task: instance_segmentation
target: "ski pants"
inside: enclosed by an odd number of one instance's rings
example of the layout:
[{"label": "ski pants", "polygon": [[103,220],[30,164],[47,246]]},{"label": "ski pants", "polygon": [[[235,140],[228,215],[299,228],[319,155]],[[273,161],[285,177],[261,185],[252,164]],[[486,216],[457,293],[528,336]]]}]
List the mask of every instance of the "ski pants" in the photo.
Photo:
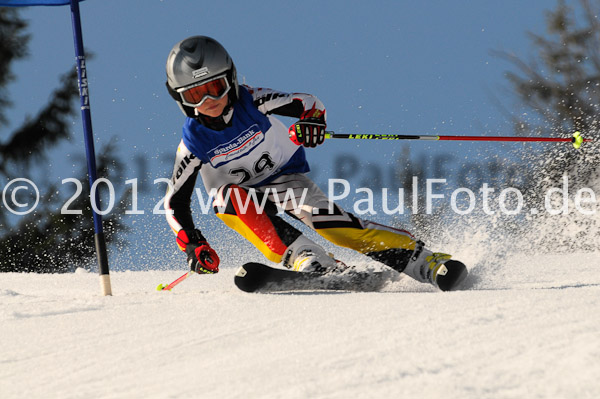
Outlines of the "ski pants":
[{"label": "ski pants", "polygon": [[260,250],[266,258],[276,263],[281,262],[286,250],[302,233],[279,216],[285,213],[301,221],[329,241],[339,246],[353,249],[401,272],[405,267],[414,251],[417,241],[409,232],[361,219],[345,211],[331,201],[318,187],[315,183],[304,174],[291,174],[281,176],[266,185],[255,188],[251,188],[230,184],[221,187],[214,200],[213,207],[218,217],[228,226],[236,231]]}]

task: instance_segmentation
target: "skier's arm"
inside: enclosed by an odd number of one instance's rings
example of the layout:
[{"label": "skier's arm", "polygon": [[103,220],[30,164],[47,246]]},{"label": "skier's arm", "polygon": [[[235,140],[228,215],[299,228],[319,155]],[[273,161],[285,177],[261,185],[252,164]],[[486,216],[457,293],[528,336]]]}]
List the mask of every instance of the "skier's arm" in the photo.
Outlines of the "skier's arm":
[{"label": "skier's arm", "polygon": [[178,147],[171,183],[168,188],[164,201],[167,221],[176,235],[181,230],[194,230],[195,228],[191,211],[191,199],[199,171],[201,167],[201,161],[196,158],[185,146],[182,141]]},{"label": "skier's arm", "polygon": [[209,245],[199,229],[195,229],[191,211],[191,199],[198,174],[202,164],[181,142],[177,152],[172,178],[164,200],[167,220],[177,237],[176,241],[180,249],[188,255],[188,264],[193,271],[200,273],[218,273],[219,258],[215,251]]},{"label": "skier's arm", "polygon": [[302,93],[288,93],[266,88],[255,88],[246,86],[250,93],[252,94],[255,106],[265,115],[273,114],[283,116],[297,118],[301,119],[316,114],[323,119],[324,123],[326,120],[326,112],[324,104],[314,95]]},{"label": "skier's arm", "polygon": [[258,110],[267,115],[272,114],[298,118],[299,120],[289,128],[289,133],[290,139],[298,145],[303,145],[306,147],[316,147],[324,142],[326,125],[326,111],[322,102],[316,97],[310,94],[298,93],[286,93],[264,88],[255,88],[247,87],[253,97],[254,103]]}]

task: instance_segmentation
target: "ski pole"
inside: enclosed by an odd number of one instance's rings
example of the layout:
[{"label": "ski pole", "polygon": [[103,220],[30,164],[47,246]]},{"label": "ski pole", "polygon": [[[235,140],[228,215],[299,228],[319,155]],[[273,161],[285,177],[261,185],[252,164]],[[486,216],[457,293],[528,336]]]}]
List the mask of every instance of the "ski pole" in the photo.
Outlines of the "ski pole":
[{"label": "ski pole", "polygon": [[568,138],[529,137],[497,136],[461,136],[439,135],[405,135],[383,134],[341,134],[330,131],[325,131],[325,138],[354,139],[383,140],[431,140],[436,141],[440,140],[457,141],[500,141],[523,142],[571,142],[576,149],[580,148],[583,142],[591,142],[593,139],[584,139],[579,131],[575,132],[572,137]]},{"label": "ski pole", "polygon": [[167,285],[162,284],[158,284],[157,291],[161,291],[170,290],[182,281],[194,273],[194,272],[190,270],[186,273],[171,283]]}]

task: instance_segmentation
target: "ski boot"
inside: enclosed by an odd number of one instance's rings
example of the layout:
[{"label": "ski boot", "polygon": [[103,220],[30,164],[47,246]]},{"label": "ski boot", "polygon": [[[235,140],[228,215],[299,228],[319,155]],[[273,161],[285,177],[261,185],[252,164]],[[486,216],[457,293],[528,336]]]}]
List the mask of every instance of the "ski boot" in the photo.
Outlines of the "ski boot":
[{"label": "ski boot", "polygon": [[468,272],[466,267],[462,262],[451,259],[451,255],[440,253],[435,253],[425,248],[422,243],[418,243],[411,258],[403,272],[419,282],[430,283],[443,291],[451,291],[457,289],[467,276]]},{"label": "ski boot", "polygon": [[305,272],[314,272],[322,274],[340,271],[346,267],[343,263],[334,259],[332,255],[327,253],[323,248],[301,234],[287,249],[283,259],[283,266],[294,271]]}]

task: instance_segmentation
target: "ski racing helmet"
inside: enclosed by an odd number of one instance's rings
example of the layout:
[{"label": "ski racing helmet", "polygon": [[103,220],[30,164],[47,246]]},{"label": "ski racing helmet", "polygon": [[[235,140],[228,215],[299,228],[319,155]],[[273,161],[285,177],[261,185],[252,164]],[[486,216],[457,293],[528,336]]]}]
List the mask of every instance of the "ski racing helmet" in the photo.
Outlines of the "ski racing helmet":
[{"label": "ski racing helmet", "polygon": [[218,99],[228,96],[230,105],[237,101],[238,95],[238,85],[235,66],[230,56],[223,46],[214,39],[204,36],[192,36],[177,43],[170,52],[166,62],[167,90],[177,103],[184,114],[189,117],[196,117],[194,108],[201,105],[207,98]]}]

